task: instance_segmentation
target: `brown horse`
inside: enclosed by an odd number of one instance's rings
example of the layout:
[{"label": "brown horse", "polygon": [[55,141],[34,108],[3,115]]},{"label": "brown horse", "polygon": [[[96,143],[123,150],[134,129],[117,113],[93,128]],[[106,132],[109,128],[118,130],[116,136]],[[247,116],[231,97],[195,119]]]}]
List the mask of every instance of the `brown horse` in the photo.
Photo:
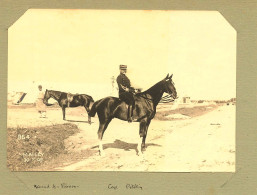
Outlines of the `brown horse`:
[{"label": "brown horse", "polygon": [[[149,125],[151,121],[154,117],[156,112],[156,107],[161,99],[164,92],[168,93],[173,99],[173,100],[177,98],[177,93],[174,84],[172,80],[172,75],[169,77],[169,73],[165,78],[147,90],[141,93],[134,95],[136,104],[133,113],[133,122],[139,122],[140,124],[139,134],[140,138],[138,144],[138,154],[141,155],[142,153],[142,149],[145,149],[145,142]],[[93,118],[97,112],[99,120],[98,138],[99,140],[99,152],[101,156],[103,153],[103,149],[101,141],[102,141],[103,135],[106,129],[113,118],[117,118],[121,120],[128,121],[127,111],[127,107],[126,103],[115,97],[107,97],[97,101],[93,104],[92,108],[89,114]]]},{"label": "brown horse", "polygon": [[[55,99],[58,103],[59,105],[62,109],[63,115],[63,120],[66,120],[65,115],[65,109],[68,107],[75,107],[82,106],[86,108],[87,113],[89,113],[91,107],[94,102],[93,98],[91,96],[84,94],[72,94],[58,91],[50,90],[46,90],[43,101],[47,106],[48,104],[48,99],[51,98]],[[91,117],[88,115],[88,123],[91,124]]]}]

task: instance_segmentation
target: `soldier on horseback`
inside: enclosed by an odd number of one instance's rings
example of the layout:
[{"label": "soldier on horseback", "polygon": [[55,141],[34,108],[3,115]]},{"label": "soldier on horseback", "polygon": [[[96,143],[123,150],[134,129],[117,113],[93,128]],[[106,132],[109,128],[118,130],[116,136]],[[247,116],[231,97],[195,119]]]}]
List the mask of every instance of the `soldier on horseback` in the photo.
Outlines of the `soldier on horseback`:
[{"label": "soldier on horseback", "polygon": [[120,65],[120,73],[116,80],[119,88],[119,98],[124,101],[128,104],[128,122],[132,122],[133,113],[134,107],[135,109],[135,104],[134,95],[137,91],[132,87],[129,79],[126,75],[127,69],[127,65]]}]

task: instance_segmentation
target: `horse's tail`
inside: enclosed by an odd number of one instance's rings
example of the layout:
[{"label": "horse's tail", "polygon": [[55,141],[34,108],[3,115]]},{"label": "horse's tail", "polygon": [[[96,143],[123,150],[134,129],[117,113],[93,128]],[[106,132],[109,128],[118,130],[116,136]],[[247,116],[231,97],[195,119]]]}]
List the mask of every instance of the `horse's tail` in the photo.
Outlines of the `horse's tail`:
[{"label": "horse's tail", "polygon": [[94,117],[97,111],[98,104],[100,103],[100,100],[99,100],[95,102],[94,103],[91,108],[88,114],[90,115],[88,116]]}]

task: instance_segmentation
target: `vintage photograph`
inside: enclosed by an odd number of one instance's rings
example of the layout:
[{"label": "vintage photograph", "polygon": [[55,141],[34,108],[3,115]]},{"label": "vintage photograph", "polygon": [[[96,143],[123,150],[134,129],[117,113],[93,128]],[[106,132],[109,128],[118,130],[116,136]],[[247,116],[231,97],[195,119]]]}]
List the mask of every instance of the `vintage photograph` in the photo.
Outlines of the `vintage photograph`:
[{"label": "vintage photograph", "polygon": [[7,120],[7,168],[12,171],[120,171],[143,172],[235,172],[236,134],[236,46],[237,32],[218,11],[107,10],[67,9],[28,9],[8,30],[8,97]]}]

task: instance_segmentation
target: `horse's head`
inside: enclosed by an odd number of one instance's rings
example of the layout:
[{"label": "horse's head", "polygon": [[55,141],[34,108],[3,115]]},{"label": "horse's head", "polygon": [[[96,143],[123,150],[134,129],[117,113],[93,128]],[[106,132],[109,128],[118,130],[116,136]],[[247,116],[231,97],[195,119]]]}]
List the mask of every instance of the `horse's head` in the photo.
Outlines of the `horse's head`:
[{"label": "horse's head", "polygon": [[172,80],[173,73],[170,77],[169,75],[170,74],[168,74],[163,81],[164,85],[164,92],[165,92],[172,96],[173,99],[177,99],[177,94],[176,89],[174,85],[175,85],[173,81]]},{"label": "horse's head", "polygon": [[49,90],[46,89],[43,101],[43,103],[47,105],[48,104],[48,100],[50,97],[50,95]]},{"label": "horse's head", "polygon": [[92,107],[94,103],[94,99],[90,96],[89,97],[89,109],[91,110]]}]

